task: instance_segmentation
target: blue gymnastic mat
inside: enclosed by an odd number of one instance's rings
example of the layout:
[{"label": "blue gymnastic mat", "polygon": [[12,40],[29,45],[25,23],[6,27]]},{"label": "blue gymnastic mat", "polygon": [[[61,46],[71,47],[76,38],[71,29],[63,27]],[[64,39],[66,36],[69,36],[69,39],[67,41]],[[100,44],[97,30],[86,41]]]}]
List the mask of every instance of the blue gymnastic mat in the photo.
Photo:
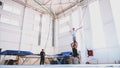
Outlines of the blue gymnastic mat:
[{"label": "blue gymnastic mat", "polygon": [[56,55],[60,56],[64,56],[62,57],[67,56],[73,55],[72,54],[72,52],[61,52],[62,53]]},{"label": "blue gymnastic mat", "polygon": [[25,51],[15,50],[6,50],[2,52],[1,51],[0,55],[33,55],[33,53],[29,51]]}]

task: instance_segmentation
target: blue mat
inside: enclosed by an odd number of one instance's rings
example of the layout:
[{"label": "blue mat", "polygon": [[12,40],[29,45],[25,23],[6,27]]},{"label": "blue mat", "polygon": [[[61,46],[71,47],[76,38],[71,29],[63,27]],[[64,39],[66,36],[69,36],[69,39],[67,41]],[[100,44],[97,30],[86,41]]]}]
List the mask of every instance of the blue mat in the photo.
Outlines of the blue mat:
[{"label": "blue mat", "polygon": [[25,51],[15,50],[6,50],[2,52],[1,51],[0,55],[33,55],[33,53],[29,51]]},{"label": "blue mat", "polygon": [[67,56],[73,55],[72,54],[72,52],[61,52],[62,53],[56,55],[60,56],[64,56],[62,57]]}]

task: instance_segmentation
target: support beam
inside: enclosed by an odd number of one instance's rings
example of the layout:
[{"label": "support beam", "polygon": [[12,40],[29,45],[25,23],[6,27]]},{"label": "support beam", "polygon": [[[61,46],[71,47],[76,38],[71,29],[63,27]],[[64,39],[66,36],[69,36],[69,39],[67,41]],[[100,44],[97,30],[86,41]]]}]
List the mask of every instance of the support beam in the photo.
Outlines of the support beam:
[{"label": "support beam", "polygon": [[62,13],[72,8],[80,3],[81,2],[76,2],[74,3],[63,10],[55,14],[58,16]]},{"label": "support beam", "polygon": [[11,0],[22,5],[33,9],[34,10],[43,14],[45,14],[45,12],[41,10],[40,10],[37,8],[33,6],[26,3],[26,4],[23,2],[19,0]]},{"label": "support beam", "polygon": [[43,6],[40,1],[38,3],[38,0],[34,0],[34,2],[41,6],[50,16],[54,17],[55,14],[52,12],[54,11],[52,11],[47,7],[45,5]]}]

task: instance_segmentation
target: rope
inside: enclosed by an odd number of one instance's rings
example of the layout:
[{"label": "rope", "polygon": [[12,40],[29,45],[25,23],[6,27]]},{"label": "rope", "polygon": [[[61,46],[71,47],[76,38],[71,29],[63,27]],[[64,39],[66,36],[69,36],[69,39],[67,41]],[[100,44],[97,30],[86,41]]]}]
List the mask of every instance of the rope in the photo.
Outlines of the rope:
[{"label": "rope", "polygon": [[[48,41],[50,34],[50,26],[52,22],[50,23],[49,24],[49,29],[46,42],[45,44],[45,48],[43,49],[46,49]],[[81,18],[80,25],[81,25],[86,12],[86,10],[85,8],[85,12],[84,12],[82,17]],[[71,29],[73,27],[68,23],[66,24],[68,24]],[[80,27],[75,30],[77,30],[81,29],[81,27]],[[52,2],[51,1],[50,8],[51,9]],[[60,1],[59,5],[60,4],[62,4],[61,1],[61,0]],[[66,16],[64,12],[63,13],[65,18],[65,16]],[[63,7],[61,5],[62,11],[63,9]],[[72,21],[72,17],[70,20]],[[73,12],[72,8],[71,11]],[[69,0],[69,1],[70,1],[71,0]]]},{"label": "rope", "polygon": [[[46,41],[44,50],[46,50],[47,45],[50,34],[50,25],[53,23],[51,22],[49,24],[49,29]],[[52,3],[51,1],[50,10],[51,10]],[[51,20],[51,18],[49,19]]]},{"label": "rope", "polygon": [[[68,24],[70,29],[72,29],[72,23],[69,23],[74,21],[72,19],[72,15],[71,13],[69,17],[70,21],[70,22],[66,23]],[[70,24],[71,24],[71,25],[70,26]]]},{"label": "rope", "polygon": [[[83,20],[85,16],[87,7],[85,7],[85,9],[80,21],[80,24],[78,25],[82,25]],[[77,31],[83,27],[81,26],[74,31]],[[72,20],[72,19],[71,18],[71,20]]]},{"label": "rope", "polygon": [[50,26],[52,22],[50,23],[49,24],[49,29],[46,41],[44,51],[46,49],[48,41],[50,34]]},{"label": "rope", "polygon": [[[84,45],[86,50],[85,51],[85,56],[87,53],[87,44],[85,42],[85,38],[84,40],[85,35],[81,32],[80,36],[81,34],[81,37],[83,44]],[[81,19],[80,25],[81,25],[85,16],[88,5],[88,0],[87,1],[87,6],[86,4],[85,9],[83,15]]]},{"label": "rope", "polygon": [[[85,16],[87,7],[85,7],[85,9],[80,21],[80,24],[78,25],[82,25],[83,20]],[[79,30],[82,26],[80,26],[80,27],[75,30]]]},{"label": "rope", "polygon": [[[70,17],[69,17],[71,21],[70,22],[73,22],[73,20],[72,20],[72,13],[70,14]],[[70,23],[68,24],[71,30],[72,29],[72,25],[70,25]],[[73,12],[73,9],[71,8],[71,12]],[[70,0],[69,0],[69,3],[70,3]],[[71,3],[70,6],[71,6]],[[72,24],[72,23],[71,23]]]},{"label": "rope", "polygon": [[[64,18],[65,16],[66,18],[65,12],[64,14],[63,8],[64,7],[60,6],[62,10]],[[68,21],[67,24],[71,30],[72,27]],[[59,5],[60,4],[62,4],[61,1],[61,0],[60,1]],[[70,19],[72,23],[72,18],[70,16],[71,19]],[[68,4],[70,1],[71,0],[69,0]]]}]

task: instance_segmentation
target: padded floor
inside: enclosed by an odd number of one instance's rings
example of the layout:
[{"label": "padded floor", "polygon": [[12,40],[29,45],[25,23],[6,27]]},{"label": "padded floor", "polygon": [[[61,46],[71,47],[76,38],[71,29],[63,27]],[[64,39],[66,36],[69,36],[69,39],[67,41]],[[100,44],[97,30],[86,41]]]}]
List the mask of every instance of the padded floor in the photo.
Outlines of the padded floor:
[{"label": "padded floor", "polygon": [[120,64],[94,64],[96,65],[90,64],[86,64],[88,65],[84,64],[76,64],[72,65],[74,64],[71,64],[67,65],[0,65],[0,68],[120,68]]}]

